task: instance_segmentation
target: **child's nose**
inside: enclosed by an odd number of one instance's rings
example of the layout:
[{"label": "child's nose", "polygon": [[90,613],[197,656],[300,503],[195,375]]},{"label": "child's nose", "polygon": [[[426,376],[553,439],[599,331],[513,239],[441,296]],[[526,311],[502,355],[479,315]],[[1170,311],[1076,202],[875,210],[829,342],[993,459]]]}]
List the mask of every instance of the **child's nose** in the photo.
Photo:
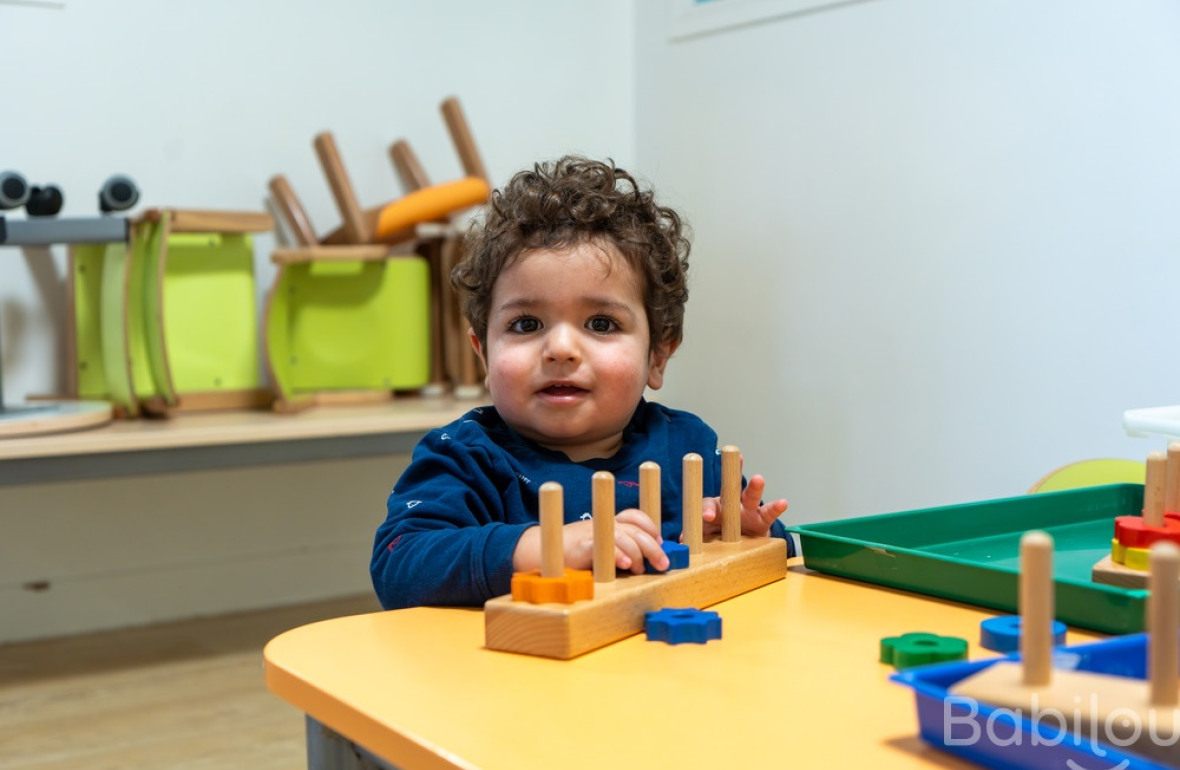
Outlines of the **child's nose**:
[{"label": "child's nose", "polygon": [[544,353],[547,360],[556,362],[569,361],[577,361],[580,357],[580,352],[577,342],[577,335],[568,325],[562,324],[552,328],[546,336],[546,341]]}]

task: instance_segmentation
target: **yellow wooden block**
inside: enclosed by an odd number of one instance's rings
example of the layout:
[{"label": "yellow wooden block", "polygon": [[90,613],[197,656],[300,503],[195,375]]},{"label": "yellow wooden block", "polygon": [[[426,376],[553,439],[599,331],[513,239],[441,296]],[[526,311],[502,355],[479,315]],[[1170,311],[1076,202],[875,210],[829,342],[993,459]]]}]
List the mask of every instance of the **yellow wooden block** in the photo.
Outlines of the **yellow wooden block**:
[{"label": "yellow wooden block", "polygon": [[1130,547],[1121,544],[1116,539],[1112,539],[1111,559],[1116,563],[1130,569],[1147,572],[1149,568],[1149,549]]},{"label": "yellow wooden block", "polygon": [[511,596],[496,597],[485,604],[485,644],[489,649],[568,659],[642,631],[645,613],[667,607],[704,607],[783,578],[786,574],[786,544],[780,538],[745,538],[731,544],[717,540],[702,544],[702,554],[692,556],[689,567],[665,573],[623,576],[611,582],[596,584],[594,598],[572,604],[531,604],[512,600]]}]

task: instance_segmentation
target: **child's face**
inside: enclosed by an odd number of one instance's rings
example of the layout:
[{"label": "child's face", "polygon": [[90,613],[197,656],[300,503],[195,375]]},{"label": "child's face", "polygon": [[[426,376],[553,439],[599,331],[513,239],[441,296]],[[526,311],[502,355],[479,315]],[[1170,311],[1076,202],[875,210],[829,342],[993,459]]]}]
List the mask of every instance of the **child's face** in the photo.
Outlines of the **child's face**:
[{"label": "child's face", "polygon": [[574,461],[611,456],[621,445],[622,435],[646,387],[660,388],[671,345],[652,351],[640,277],[613,247],[590,242],[559,250],[541,250],[525,253],[498,277],[492,291],[485,350],[472,333],[472,343],[485,365],[491,400],[504,420],[519,433],[546,447],[564,452]]}]

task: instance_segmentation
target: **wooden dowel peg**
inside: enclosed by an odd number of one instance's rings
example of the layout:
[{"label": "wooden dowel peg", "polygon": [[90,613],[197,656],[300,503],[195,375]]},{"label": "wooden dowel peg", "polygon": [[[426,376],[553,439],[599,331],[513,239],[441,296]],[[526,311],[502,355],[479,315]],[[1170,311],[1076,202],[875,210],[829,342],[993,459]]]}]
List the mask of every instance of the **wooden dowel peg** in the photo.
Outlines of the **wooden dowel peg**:
[{"label": "wooden dowel peg", "polygon": [[595,583],[613,582],[616,574],[615,547],[615,478],[610,472],[600,471],[593,474],[592,482],[593,550],[593,574]]},{"label": "wooden dowel peg", "polygon": [[1020,549],[1020,561],[1019,596],[1021,620],[1021,641],[1020,645],[1023,668],[1023,684],[1027,686],[1047,686],[1051,680],[1052,630],[1054,607],[1052,563],[1053,539],[1044,531],[1030,531],[1021,538]]},{"label": "wooden dowel peg", "polygon": [[740,540],[741,528],[741,452],[736,446],[728,445],[721,449],[722,461],[721,496],[722,542],[736,542]]},{"label": "wooden dowel peg", "polygon": [[547,578],[562,577],[564,573],[564,555],[562,534],[564,522],[563,499],[563,488],[558,482],[544,482],[539,491],[541,539],[541,576]]},{"label": "wooden dowel peg", "polygon": [[661,530],[661,521],[662,517],[661,504],[661,485],[660,466],[651,460],[641,463],[639,470],[639,508],[651,518],[655,525],[658,534]]},{"label": "wooden dowel peg", "polygon": [[682,491],[683,495],[682,508],[682,544],[689,548],[690,557],[698,555],[702,552],[702,513],[703,491],[703,459],[699,454],[689,453],[682,458]]},{"label": "wooden dowel peg", "polygon": [[1167,449],[1166,462],[1164,499],[1163,508],[1164,513],[1180,513],[1180,442],[1170,442]]},{"label": "wooden dowel peg", "polygon": [[1149,631],[1148,675],[1150,682],[1150,707],[1176,707],[1180,698],[1178,683],[1180,664],[1178,644],[1180,617],[1180,548],[1171,542],[1160,541],[1152,546],[1149,557],[1150,567],[1147,626]]},{"label": "wooden dowel peg", "polygon": [[1143,518],[1145,525],[1159,527],[1163,525],[1164,501],[1164,488],[1167,470],[1167,455],[1163,452],[1156,451],[1149,454],[1146,463],[1146,476],[1145,480]]}]

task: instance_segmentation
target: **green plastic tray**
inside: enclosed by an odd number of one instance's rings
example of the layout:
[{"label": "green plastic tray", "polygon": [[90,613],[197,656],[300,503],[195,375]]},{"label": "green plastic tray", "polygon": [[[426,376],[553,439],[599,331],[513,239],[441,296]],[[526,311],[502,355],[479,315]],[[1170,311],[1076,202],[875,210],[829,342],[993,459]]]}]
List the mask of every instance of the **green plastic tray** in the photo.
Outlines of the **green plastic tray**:
[{"label": "green plastic tray", "polygon": [[1143,630],[1145,590],[1120,588],[1090,581],[1091,567],[1110,551],[1115,516],[1141,514],[1143,485],[1117,484],[801,525],[789,529],[800,537],[805,567],[821,572],[1009,612],[1017,611],[1020,536],[1028,530],[1041,529],[1053,535],[1056,618],[1070,625],[1117,635]]}]

